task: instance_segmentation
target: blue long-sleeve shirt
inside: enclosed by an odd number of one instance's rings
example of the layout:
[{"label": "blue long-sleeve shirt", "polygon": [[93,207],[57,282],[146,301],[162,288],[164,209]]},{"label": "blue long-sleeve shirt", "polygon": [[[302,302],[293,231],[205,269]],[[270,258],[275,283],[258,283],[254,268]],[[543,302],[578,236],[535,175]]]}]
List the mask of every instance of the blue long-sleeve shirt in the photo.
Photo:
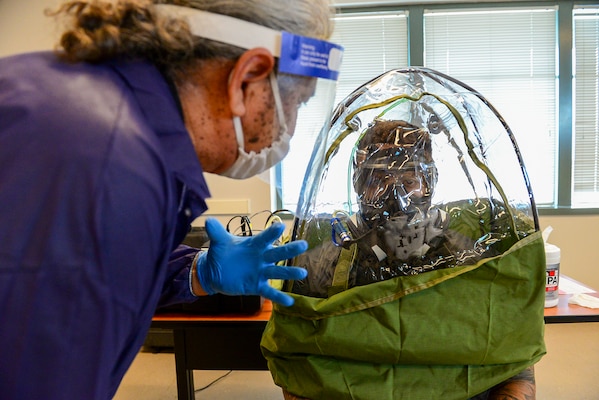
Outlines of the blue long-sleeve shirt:
[{"label": "blue long-sleeve shirt", "polygon": [[202,170],[183,122],[177,99],[164,77],[154,66],[144,62],[114,62],[106,64],[68,64],[58,61],[52,53],[42,52],[0,59],[0,398],[5,399],[107,399],[113,396],[125,372],[143,343],[156,306],[194,300],[189,288],[189,264],[197,250],[178,245],[188,230],[191,221],[206,210],[205,198],[209,196]]}]

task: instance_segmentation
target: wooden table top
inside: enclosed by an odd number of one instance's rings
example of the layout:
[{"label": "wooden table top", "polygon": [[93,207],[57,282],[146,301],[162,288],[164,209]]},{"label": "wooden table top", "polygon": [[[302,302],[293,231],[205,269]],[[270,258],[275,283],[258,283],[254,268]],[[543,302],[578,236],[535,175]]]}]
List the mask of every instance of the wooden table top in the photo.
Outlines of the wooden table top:
[{"label": "wooden table top", "polygon": [[[547,323],[564,322],[599,322],[599,309],[594,309],[568,303],[569,299],[576,293],[585,293],[599,298],[599,293],[593,289],[569,277],[562,275],[560,278],[560,291],[559,302],[556,307],[545,308],[544,312],[545,318]],[[261,310],[253,314],[244,314],[240,313],[226,314],[202,314],[180,313],[164,313],[156,314],[153,318],[153,322],[157,323],[166,322],[174,323],[181,322],[237,322],[241,321],[254,322],[267,322],[270,318],[272,311],[272,302],[265,299],[262,306]]]}]

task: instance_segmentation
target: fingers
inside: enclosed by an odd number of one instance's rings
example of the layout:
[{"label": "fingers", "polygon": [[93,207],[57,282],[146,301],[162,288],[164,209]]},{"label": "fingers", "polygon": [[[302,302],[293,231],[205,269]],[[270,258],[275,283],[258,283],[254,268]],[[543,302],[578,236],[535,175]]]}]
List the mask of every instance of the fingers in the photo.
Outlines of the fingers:
[{"label": "fingers", "polygon": [[269,263],[275,263],[282,260],[286,260],[294,257],[301,254],[307,250],[308,246],[307,242],[303,240],[297,240],[299,241],[294,241],[281,246],[274,247],[264,252],[264,257],[265,261]]},{"label": "fingers", "polygon": [[281,223],[274,223],[269,227],[259,234],[253,237],[253,239],[258,246],[263,246],[265,247],[271,244],[282,235],[285,229],[285,225]]},{"label": "fingers", "polygon": [[264,285],[262,289],[260,294],[264,297],[274,302],[282,305],[287,307],[294,304],[294,300],[291,296],[273,288],[269,285]]},{"label": "fingers", "polygon": [[215,218],[206,218],[205,224],[206,232],[212,244],[224,241],[228,239],[230,234],[226,230],[224,226]]},{"label": "fingers", "polygon": [[303,279],[307,277],[307,270],[303,268],[297,267],[287,267],[275,266],[265,267],[263,271],[263,276],[267,279],[295,280],[299,280]]}]

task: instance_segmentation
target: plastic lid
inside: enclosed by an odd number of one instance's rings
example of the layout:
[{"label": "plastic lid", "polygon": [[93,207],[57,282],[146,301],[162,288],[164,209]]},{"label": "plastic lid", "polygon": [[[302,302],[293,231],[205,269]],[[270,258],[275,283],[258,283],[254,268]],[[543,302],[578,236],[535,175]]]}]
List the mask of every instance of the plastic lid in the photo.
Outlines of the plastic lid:
[{"label": "plastic lid", "polygon": [[561,251],[559,247],[555,245],[547,243],[545,243],[546,264],[555,264],[560,263],[560,261]]}]

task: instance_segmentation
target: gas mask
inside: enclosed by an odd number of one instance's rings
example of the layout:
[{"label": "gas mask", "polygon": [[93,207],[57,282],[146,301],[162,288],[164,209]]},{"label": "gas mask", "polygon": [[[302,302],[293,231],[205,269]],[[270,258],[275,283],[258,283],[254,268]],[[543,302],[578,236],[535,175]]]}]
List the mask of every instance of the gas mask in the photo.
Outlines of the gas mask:
[{"label": "gas mask", "polygon": [[[313,124],[305,129],[320,130],[329,117],[332,110],[343,50],[341,46],[322,40],[279,31],[247,21],[224,15],[212,13],[193,8],[168,4],[156,4],[155,9],[161,15],[186,20],[193,35],[246,49],[260,47],[268,49],[277,59],[277,71],[272,73],[269,78],[275,105],[276,127],[271,144],[257,152],[245,150],[243,128],[239,117],[234,117],[233,121],[238,147],[238,156],[234,164],[220,175],[238,179],[244,179],[263,172],[281,161],[289,151],[291,137],[294,133],[297,121],[310,119]],[[310,113],[304,116],[303,111],[311,108]]]},{"label": "gas mask", "polygon": [[[404,123],[395,121],[396,126],[392,128],[383,140],[378,134],[376,124],[366,131],[359,142],[355,153],[353,183],[356,193],[362,218],[368,225],[378,224],[404,214],[410,220],[416,216],[422,216],[427,213],[436,181],[436,169],[431,157],[430,140],[426,130]],[[385,126],[392,121],[382,121]]]}]

